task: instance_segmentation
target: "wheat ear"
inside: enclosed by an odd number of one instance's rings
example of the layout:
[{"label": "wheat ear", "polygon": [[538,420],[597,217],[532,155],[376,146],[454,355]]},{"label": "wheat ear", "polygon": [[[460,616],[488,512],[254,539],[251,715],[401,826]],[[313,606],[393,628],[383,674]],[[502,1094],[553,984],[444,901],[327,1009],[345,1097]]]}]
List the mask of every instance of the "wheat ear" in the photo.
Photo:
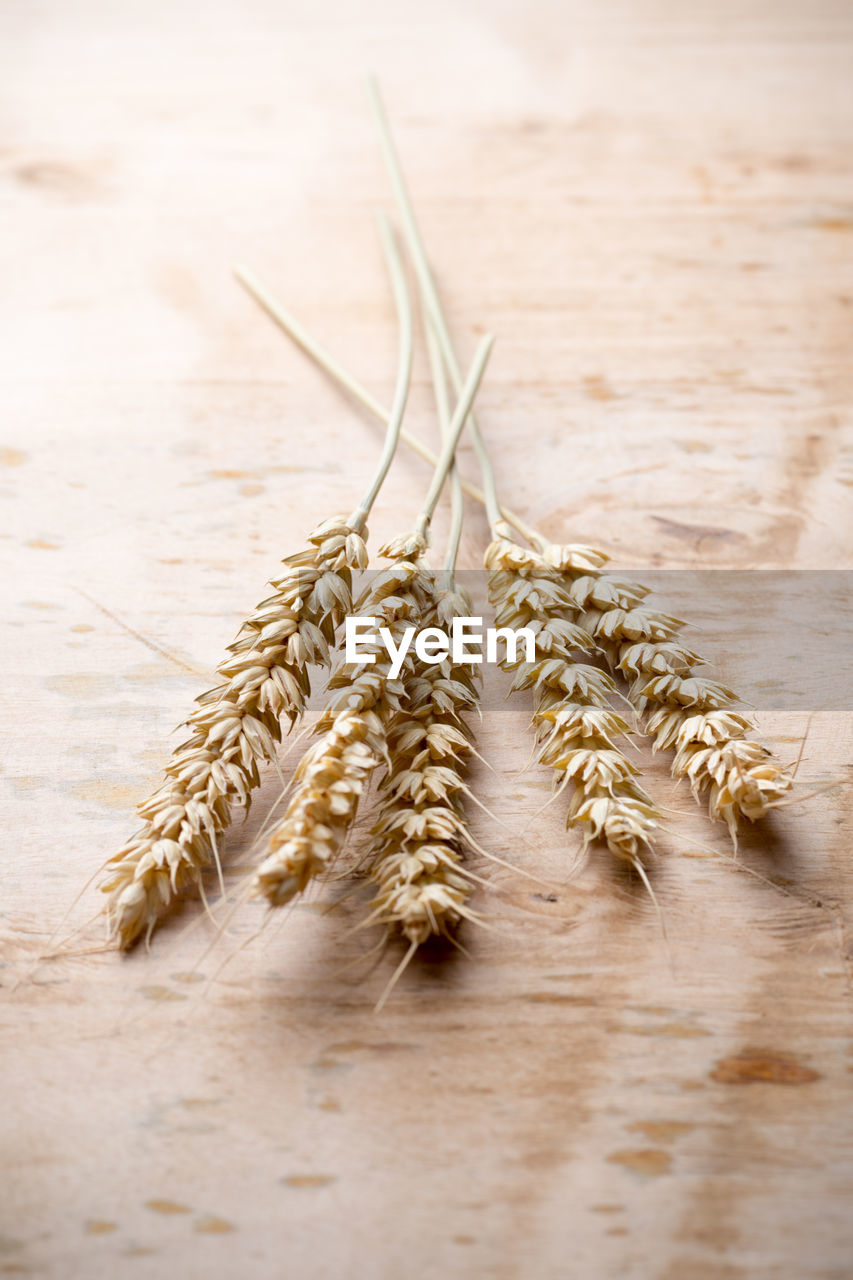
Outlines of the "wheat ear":
[{"label": "wheat ear", "polygon": [[[266,898],[271,906],[281,906],[303,890],[314,877],[326,871],[336,857],[356,816],[359,801],[370,773],[388,756],[387,733],[393,716],[399,708],[405,685],[390,675],[391,661],[376,661],[362,671],[343,666],[329,684],[338,694],[327,705],[318,726],[323,734],[305,756],[297,772],[298,785],[283,816],[270,833],[266,855],[252,882],[252,894]],[[358,609],[365,615],[381,617],[392,634],[412,625],[418,630],[426,613],[437,605],[437,585],[421,566],[429,525],[445,478],[452,465],[456,444],[486,365],[493,341],[489,336],[480,345],[461,396],[426,499],[412,533],[393,540],[380,552],[396,562],[374,582]],[[404,661],[404,670],[412,666],[411,650]]]},{"label": "wheat ear", "polygon": [[272,583],[275,593],[260,603],[229,648],[229,657],[216,668],[224,683],[202,695],[187,722],[192,736],[176,750],[166,768],[166,778],[154,795],[137,807],[144,825],[107,864],[110,869],[101,889],[108,895],[107,912],[111,933],[121,947],[128,947],[142,932],[149,934],[181,890],[201,884],[203,869],[213,861],[219,864],[217,838],[228,826],[235,801],[248,810],[252,791],[260,784],[259,764],[275,758],[283,720],[291,726],[301,717],[309,690],[308,663],[327,664],[336,629],[352,606],[351,571],[367,567],[366,519],[391,464],[408,394],[413,346],[411,309],[402,265],[390,225],[384,218],[379,224],[399,322],[400,345],[396,390],[380,463],[359,506],[348,519],[338,517],[323,523],[310,535],[305,550],[284,560],[285,575]]},{"label": "wheat ear", "polygon": [[566,548],[543,544],[543,557],[566,577],[568,592],[580,625],[600,643],[613,669],[618,670],[629,680],[629,696],[657,750],[675,749],[672,771],[676,778],[686,777],[697,800],[706,795],[711,819],[725,821],[735,842],[740,818],[757,821],[784,798],[793,785],[792,772],[773,758],[768,750],[747,736],[756,728],[751,717],[732,709],[738,695],[721,684],[695,673],[705,660],[679,641],[684,624],[681,620],[643,606],[650,589],[639,584],[620,581],[598,573],[599,564],[590,570],[574,564]]},{"label": "wheat ear", "polygon": [[[463,803],[472,733],[463,716],[478,704],[472,664],[454,664],[449,658],[431,665],[416,660],[404,676],[405,707],[395,717],[387,734],[389,765],[380,785],[382,795],[373,832],[376,842],[368,871],[378,890],[373,902],[374,918],[392,929],[399,929],[410,942],[420,946],[431,934],[446,934],[469,912],[465,905],[472,886],[462,864],[472,846]],[[464,591],[442,592],[422,624],[446,628],[453,616],[468,616],[472,603]]]},{"label": "wheat ear", "polygon": [[[386,738],[389,722],[399,707],[404,688],[402,680],[390,678],[391,660],[378,661],[379,642],[372,647],[373,664],[354,674],[345,664],[333,676],[329,687],[340,692],[328,702],[317,727],[323,734],[307,751],[296,770],[296,788],[282,818],[270,829],[265,856],[252,881],[252,892],[276,907],[284,905],[332,865],[356,816],[358,804],[370,774],[387,756]],[[424,539],[412,540],[392,567],[380,574],[358,612],[378,618],[399,644],[401,630],[408,625],[420,626],[425,609],[424,576],[420,560],[426,545]],[[396,548],[383,548],[381,554],[393,553]]]},{"label": "wheat ear", "polygon": [[293,724],[301,717],[309,690],[307,663],[328,663],[328,646],[338,625],[351,606],[350,569],[364,567],[367,559],[363,538],[341,519],[323,524],[310,536],[307,550],[284,561],[286,574],[272,584],[276,592],[257,607],[229,649],[231,656],[217,668],[225,683],[198,698],[199,706],[186,721],[192,736],[175,751],[166,768],[166,779],[151,797],[137,806],[144,826],[109,862],[110,873],[101,887],[109,896],[107,909],[113,933],[123,948],[153,925],[179,892],[200,882],[202,870],[216,857],[216,837],[228,827],[233,803],[249,808],[252,790],[260,784],[259,764],[275,759],[283,719]]},{"label": "wheat ear", "polygon": [[[670,634],[670,640],[633,640],[628,632],[642,622],[635,605],[649,593],[637,584],[618,584],[607,578],[598,579],[596,570],[608,559],[604,553],[591,548],[551,544],[502,502],[498,513],[541,552],[548,563],[562,573],[577,551],[587,559],[586,566],[577,570],[575,578],[596,578],[595,590],[587,598],[578,590],[567,615],[573,619],[585,612],[591,628],[600,622],[592,614],[618,608],[632,615],[625,620],[625,636],[609,631],[615,642],[605,646],[631,680],[631,700],[640,713],[655,701],[659,704],[645,724],[657,750],[675,747],[674,776],[688,776],[697,799],[708,791],[710,817],[727,821],[733,834],[740,816],[754,821],[764,816],[792,787],[792,773],[773,758],[766,748],[746,738],[755,728],[753,720],[726,707],[667,705],[648,695],[642,684],[666,673],[694,679],[693,668],[703,661],[675,640],[681,624],[667,615],[646,616],[644,629],[651,635]],[[251,277],[239,277],[286,333],[384,423],[388,412],[350,375]],[[428,461],[433,462],[436,456],[411,433],[400,437]],[[464,492],[486,507],[485,491],[463,480]],[[673,715],[680,717],[678,736],[672,736]],[[644,646],[642,654],[634,651],[637,644]],[[616,619],[609,620],[608,629],[615,628]]]},{"label": "wheat ear", "polygon": [[[617,745],[630,727],[606,702],[616,689],[612,678],[597,666],[578,661],[577,655],[596,657],[595,645],[584,630],[569,620],[573,608],[559,577],[537,552],[524,550],[499,533],[486,551],[490,598],[495,609],[497,627],[530,628],[536,641],[534,662],[504,660],[503,666],[516,672],[511,691],[531,688],[534,700],[533,722],[538,746],[537,759],[557,772],[559,790],[571,782],[576,787],[568,811],[567,824],[583,829],[585,848],[592,839],[603,839],[612,853],[641,870],[643,850],[650,847],[660,813],[637,781],[638,771]],[[584,550],[577,548],[574,562],[579,566],[592,567]]]}]

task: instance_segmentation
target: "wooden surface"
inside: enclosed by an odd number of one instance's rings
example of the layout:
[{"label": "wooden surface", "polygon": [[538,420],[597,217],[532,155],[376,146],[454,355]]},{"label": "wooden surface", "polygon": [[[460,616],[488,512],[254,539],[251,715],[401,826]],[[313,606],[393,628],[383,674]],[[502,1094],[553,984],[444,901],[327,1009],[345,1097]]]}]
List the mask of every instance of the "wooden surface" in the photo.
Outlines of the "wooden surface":
[{"label": "wooden surface", "polygon": [[[156,782],[176,725],[283,555],[323,516],[352,506],[376,456],[377,430],[300,359],[231,280],[229,263],[245,259],[379,396],[391,395],[396,334],[370,211],[390,197],[359,76],[378,71],[464,362],[487,326],[499,337],[479,411],[508,501],[555,538],[598,541],[626,566],[849,568],[853,290],[853,9],[847,0],[638,0],[609,3],[196,3],[10,0],[0,9],[0,161],[4,552],[10,564],[4,603],[2,1162],[0,1274],[67,1277],[655,1277],[659,1280],[849,1276],[852,1263],[850,851],[843,790],[807,799],[746,838],[738,868],[725,843],[658,764],[649,785],[674,812],[655,873],[673,964],[649,900],[599,855],[570,880],[577,849],[539,771],[524,773],[526,709],[491,682],[475,788],[504,825],[474,813],[477,837],[540,881],[485,862],[478,904],[496,930],[466,932],[468,951],[411,968],[380,1018],[372,1013],[397,954],[370,968],[364,889],[345,880],[250,941],[264,913],[246,903],[218,942],[195,903],[156,937],[151,951],[33,963],[85,881],[134,828],[133,806]],[[853,747],[850,716],[826,707],[813,716],[801,770],[804,789],[846,776]],[[372,543],[405,526],[428,481],[423,463],[401,454],[372,525]],[[809,717],[783,700],[759,711],[766,738],[793,759]],[[408,425],[436,437],[421,354]],[[277,788],[268,782],[252,826],[233,832],[227,856],[238,864]],[[486,526],[471,510],[462,556],[476,566]],[[83,924],[100,906],[89,889],[61,933]]]}]

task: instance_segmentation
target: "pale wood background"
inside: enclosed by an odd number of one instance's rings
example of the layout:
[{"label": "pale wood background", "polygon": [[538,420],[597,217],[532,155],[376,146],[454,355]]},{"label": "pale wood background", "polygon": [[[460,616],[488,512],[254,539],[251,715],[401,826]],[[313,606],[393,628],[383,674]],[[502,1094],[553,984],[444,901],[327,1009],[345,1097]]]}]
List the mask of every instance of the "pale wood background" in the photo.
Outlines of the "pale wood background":
[{"label": "pale wood background", "polygon": [[[569,881],[578,842],[563,833],[559,804],[537,818],[548,780],[525,764],[525,711],[493,685],[475,785],[506,825],[474,815],[479,838],[549,886],[483,864],[495,890],[477,898],[497,932],[467,932],[470,953],[411,968],[382,1017],[371,1012],[397,956],[354,964],[376,939],[347,931],[366,911],[361,891],[327,914],[309,902],[237,954],[263,915],[248,903],[219,945],[194,904],[157,936],[150,955],[97,955],[32,966],[82,884],[133,827],[132,806],[157,780],[169,737],[269,575],[319,517],[351,506],[376,456],[377,432],[292,351],[229,277],[229,263],[244,258],[379,395],[391,393],[396,335],[370,210],[389,195],[359,76],[378,71],[464,359],[487,326],[499,337],[480,409],[508,500],[555,537],[599,541],[624,565],[849,567],[853,286],[853,6],[846,0],[629,0],[324,3],[6,0],[0,9],[0,162],[4,552],[11,567],[4,596],[3,1131],[0,1274],[55,1276],[657,1277],[661,1280],[849,1276],[852,1250],[850,845],[842,790],[807,800],[746,840],[738,870],[724,841],[657,767],[651,785],[675,813],[654,878],[671,937],[671,970],[652,906],[599,855]],[[851,757],[851,717],[824,710],[812,720],[801,773],[807,785],[845,777]],[[374,520],[374,540],[404,526],[427,483],[424,465],[404,455]],[[764,732],[788,758],[796,754],[807,716],[781,709],[761,714]],[[409,426],[435,436],[421,358]],[[463,557],[476,565],[486,525],[472,510]],[[253,827],[231,837],[231,859],[247,854]],[[71,918],[80,925],[99,905],[91,890]],[[756,1053],[751,1083],[728,1059]]]}]

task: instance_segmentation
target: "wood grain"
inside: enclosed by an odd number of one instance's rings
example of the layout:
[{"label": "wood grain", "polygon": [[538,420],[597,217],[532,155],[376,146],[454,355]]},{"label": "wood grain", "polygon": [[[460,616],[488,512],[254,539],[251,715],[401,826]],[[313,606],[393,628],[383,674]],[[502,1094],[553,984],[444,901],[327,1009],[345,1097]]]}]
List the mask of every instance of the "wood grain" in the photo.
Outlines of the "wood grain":
[{"label": "wood grain", "polygon": [[[157,936],[151,953],[82,955],[34,965],[84,882],[131,831],[133,805],[156,782],[175,726],[278,563],[320,516],[351,506],[377,452],[377,428],[302,362],[230,278],[230,262],[244,259],[380,398],[391,389],[396,336],[371,210],[391,200],[359,79],[366,67],[378,72],[465,365],[486,327],[499,337],[479,411],[508,501],[554,538],[600,542],[626,567],[849,568],[853,293],[853,11],[846,0],[655,0],[321,4],[41,1],[0,10],[0,208],[2,212],[2,554],[9,570],[4,612],[3,1143],[0,1273],[42,1276],[554,1277],[732,1280],[848,1276],[851,1256],[851,882],[846,791],[820,793],[746,835],[739,862],[657,762],[650,785],[674,811],[654,880],[669,931],[671,964],[650,902],[599,855],[577,874],[577,849],[539,771],[523,774],[525,709],[490,678],[476,789],[504,825],[476,816],[477,837],[537,880],[485,863],[492,889],[478,898],[496,930],[468,933],[469,956],[437,955],[410,969],[381,1018],[371,1012],[396,956],[370,969],[362,890],[345,880],[250,941],[263,915],[247,903],[219,941],[194,903]],[[847,777],[853,746],[850,715],[826,705],[812,716],[801,772],[807,787]],[[373,524],[373,543],[404,526],[428,483],[422,462],[401,454]],[[794,758],[809,716],[784,698],[758,710],[767,739]],[[268,782],[252,822],[229,839],[233,892],[275,782]],[[436,439],[421,353],[408,426]],[[476,566],[486,524],[472,509],[462,552]],[[82,925],[100,905],[90,889],[61,931]]]}]

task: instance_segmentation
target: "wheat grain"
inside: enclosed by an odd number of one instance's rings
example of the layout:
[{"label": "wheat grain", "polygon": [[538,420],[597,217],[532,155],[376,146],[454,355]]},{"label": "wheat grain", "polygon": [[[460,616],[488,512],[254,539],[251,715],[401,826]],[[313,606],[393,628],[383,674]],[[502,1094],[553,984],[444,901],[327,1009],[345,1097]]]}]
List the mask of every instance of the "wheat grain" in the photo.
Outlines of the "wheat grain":
[{"label": "wheat grain", "polygon": [[[731,709],[738,696],[723,686],[695,674],[695,667],[703,661],[677,646],[657,647],[649,664],[643,645],[623,645],[620,650],[620,669],[636,674],[629,693],[639,712],[648,711],[646,726],[657,750],[675,748],[672,770],[675,777],[686,777],[697,800],[707,793],[709,815],[715,820],[725,821],[735,842],[740,818],[757,821],[780,803],[794,786],[792,772],[776,760],[767,748],[747,736],[756,729],[753,719]],[[671,663],[667,674],[658,674],[662,663]]]}]

